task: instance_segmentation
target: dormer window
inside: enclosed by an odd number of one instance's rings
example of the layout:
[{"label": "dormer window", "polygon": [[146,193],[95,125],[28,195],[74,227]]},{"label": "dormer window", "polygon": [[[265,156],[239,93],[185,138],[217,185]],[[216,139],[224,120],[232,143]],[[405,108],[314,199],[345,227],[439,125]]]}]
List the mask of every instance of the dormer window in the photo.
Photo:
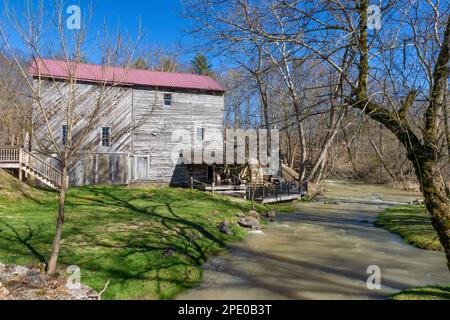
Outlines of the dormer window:
[{"label": "dormer window", "polygon": [[167,106],[171,106],[172,104],[172,94],[164,94],[164,105]]}]

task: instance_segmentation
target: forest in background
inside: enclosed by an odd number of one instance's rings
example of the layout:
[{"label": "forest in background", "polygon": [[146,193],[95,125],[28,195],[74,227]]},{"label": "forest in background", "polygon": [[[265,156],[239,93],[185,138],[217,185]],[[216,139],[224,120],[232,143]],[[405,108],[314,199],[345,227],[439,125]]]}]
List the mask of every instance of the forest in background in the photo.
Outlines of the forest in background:
[{"label": "forest in background", "polygon": [[[348,89],[342,77],[326,59],[335,56],[351,76],[356,74],[358,54],[341,46],[337,48],[338,39],[334,39],[325,26],[332,21],[343,31],[345,22],[354,27],[358,24],[355,1],[345,1],[313,6],[314,1],[284,1],[258,2],[237,0],[225,1],[184,1],[184,18],[188,22],[187,31],[197,40],[196,55],[192,61],[183,61],[183,48],[171,49],[139,43],[131,67],[142,69],[172,72],[189,72],[215,76],[226,88],[226,110],[224,121],[227,128],[275,128],[280,130],[282,162],[300,173],[300,180],[318,182],[327,178],[357,179],[377,183],[393,182],[401,188],[417,188],[417,179],[406,151],[392,132],[359,110],[342,106],[342,96]],[[390,0],[381,2],[381,18],[388,16],[392,21],[381,25],[381,30],[368,30],[373,44],[373,69],[376,74],[369,84],[378,94],[380,99],[397,106],[408,97],[408,89],[416,87],[419,92],[408,114],[417,131],[421,130],[421,119],[428,101],[426,90],[431,84],[429,71],[437,53],[439,35],[443,29],[449,6],[438,1],[426,3]],[[13,68],[8,65],[8,51],[3,49],[0,61],[0,92],[0,144],[20,144],[30,125],[30,114],[21,114],[11,101],[22,104],[21,110],[27,110],[26,94],[21,96],[8,88],[26,88]],[[439,163],[444,179],[450,181],[450,108],[447,97],[446,105],[439,113]],[[213,70],[209,59],[217,56],[221,58],[220,70]],[[317,17],[327,10],[331,16],[319,23]],[[318,42],[326,55],[321,56],[312,46]],[[81,54],[76,58],[82,62],[91,62],[88,57]],[[54,49],[49,57],[56,58],[64,56]],[[23,55],[21,63],[25,66],[29,64],[29,57]],[[284,37],[286,41],[273,40],[273,35]]]}]

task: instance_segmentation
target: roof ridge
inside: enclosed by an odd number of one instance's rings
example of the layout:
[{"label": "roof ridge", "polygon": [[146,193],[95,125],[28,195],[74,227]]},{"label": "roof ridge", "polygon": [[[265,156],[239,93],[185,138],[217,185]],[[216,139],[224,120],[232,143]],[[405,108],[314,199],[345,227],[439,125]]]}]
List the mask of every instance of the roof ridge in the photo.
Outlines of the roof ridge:
[{"label": "roof ridge", "polygon": [[[33,60],[29,68],[29,74],[32,76],[39,76],[57,79],[68,79],[72,71],[80,81],[104,82],[114,82],[120,84],[143,86],[149,86],[166,88],[187,89],[210,91],[224,93],[224,89],[217,80],[210,76],[187,73],[159,71],[131,68],[120,66],[104,65],[89,63],[85,63],[74,60],[69,60],[69,66],[66,60],[50,59],[46,59],[42,58]],[[74,70],[71,70],[70,64],[74,65]]]},{"label": "roof ridge", "polygon": [[[193,73],[174,71],[176,72],[169,71],[165,71],[146,69],[142,69],[129,67],[110,65],[104,65],[95,63],[87,62],[78,62],[74,60],[69,60],[69,62],[77,62],[77,66],[79,65],[83,65],[97,67],[106,67],[120,69],[125,70],[129,70],[143,72],[161,73],[174,74],[193,76],[200,77],[205,77],[210,78],[215,80],[212,76],[208,75],[202,75]],[[40,60],[44,61],[48,61],[66,63],[66,62],[67,61],[59,59],[43,58]]]}]

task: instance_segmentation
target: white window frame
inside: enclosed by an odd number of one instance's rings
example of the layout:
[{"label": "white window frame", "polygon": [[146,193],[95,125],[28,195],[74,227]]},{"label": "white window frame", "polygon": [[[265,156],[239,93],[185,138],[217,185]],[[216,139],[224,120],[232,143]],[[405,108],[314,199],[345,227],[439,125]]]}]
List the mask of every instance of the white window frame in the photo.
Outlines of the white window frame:
[{"label": "white window frame", "polygon": [[[163,96],[163,104],[165,107],[169,107],[173,105],[173,94],[171,93],[164,93]],[[166,104],[166,96],[170,96],[170,104]]]},{"label": "white window frame", "polygon": [[[112,128],[109,126],[102,126],[100,129],[100,146],[103,148],[111,148],[112,144],[111,137]],[[109,142],[107,146],[103,145],[103,129],[104,129],[107,128],[109,129],[108,134],[108,142]]]}]

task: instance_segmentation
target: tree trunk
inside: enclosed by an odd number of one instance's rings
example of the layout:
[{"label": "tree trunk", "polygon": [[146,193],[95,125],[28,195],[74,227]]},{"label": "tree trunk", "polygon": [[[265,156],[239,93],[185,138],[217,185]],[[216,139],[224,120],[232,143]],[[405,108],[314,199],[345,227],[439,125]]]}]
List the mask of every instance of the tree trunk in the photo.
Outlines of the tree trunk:
[{"label": "tree trunk", "polygon": [[330,148],[337,134],[338,134],[341,122],[344,117],[344,111],[339,116],[334,125],[333,129],[329,132],[327,137],[318,157],[315,162],[307,178],[306,177],[306,182],[309,182],[313,181],[314,177],[321,176],[322,172],[317,172],[320,170],[323,171],[320,167],[325,165],[326,160],[329,148]]},{"label": "tree trunk", "polygon": [[[343,130],[345,142],[346,144],[346,148],[349,158],[351,164],[354,172],[355,172],[356,176],[360,177],[359,176],[359,172],[357,168],[356,163],[352,154],[352,152],[349,139],[346,131],[345,128]],[[353,138],[352,139],[353,141]],[[356,152],[355,153],[356,155]],[[355,157],[356,159],[356,156]]]},{"label": "tree trunk", "polygon": [[307,150],[306,141],[303,123],[302,122],[298,122],[299,141],[300,147],[300,160],[299,177],[299,181],[302,182],[306,174]]},{"label": "tree trunk", "polygon": [[324,164],[325,164],[328,153],[328,146],[325,146],[321,151],[318,158],[317,158],[315,163],[312,168],[307,178],[306,177],[306,182],[309,182],[318,183],[321,175],[324,168]]},{"label": "tree trunk", "polygon": [[425,201],[426,208],[430,215],[432,224],[438,235],[445,252],[447,260],[447,266],[450,272],[450,199],[447,194],[444,181],[442,180],[438,164],[433,160],[425,160],[418,164],[414,160],[417,175],[420,179],[421,186]]},{"label": "tree trunk", "polygon": [[319,166],[311,180],[308,182],[313,182],[311,183],[317,184],[321,181],[326,164],[327,160],[327,154],[329,153],[325,153],[321,161]]},{"label": "tree trunk", "polygon": [[[378,148],[371,137],[369,137],[369,140],[377,155],[381,163],[385,170],[386,170],[393,180],[393,182],[397,182],[397,179],[395,175],[390,169],[385,160],[384,160],[382,155]],[[382,180],[381,178],[381,182],[383,182]]]},{"label": "tree trunk", "polygon": [[[267,86],[264,82],[259,71],[255,73],[255,75],[258,86],[258,90],[259,90],[262,107],[262,111],[264,120],[264,125],[267,130],[267,157],[271,157],[272,154],[271,149],[271,128],[269,110],[269,104],[267,90]],[[261,65],[261,60],[260,63]]]},{"label": "tree trunk", "polygon": [[52,275],[56,272],[57,268],[57,263],[59,255],[60,249],[60,245],[65,216],[65,203],[68,184],[67,174],[68,170],[66,165],[64,165],[62,173],[64,175],[62,176],[61,189],[59,195],[59,202],[57,219],[56,224],[56,229],[52,246],[52,250],[49,262],[48,269],[48,274]]},{"label": "tree trunk", "polygon": [[290,152],[290,159],[289,164],[288,164],[290,168],[294,169],[295,159],[295,155],[296,155],[299,143],[300,142],[296,141],[294,149]]},{"label": "tree trunk", "polygon": [[448,99],[446,94],[446,96],[444,108],[444,112],[445,128],[445,133],[447,146],[448,156],[450,161],[450,108]]},{"label": "tree trunk", "polygon": [[408,122],[407,114],[416,97],[415,90],[409,93],[398,113],[398,117],[393,117],[392,112],[368,99],[369,54],[367,28],[368,14],[368,0],[360,0],[358,8],[360,19],[358,42],[360,54],[360,61],[358,67],[358,86],[355,92],[356,102],[353,106],[361,110],[393,132],[406,148],[408,152],[408,158],[413,163],[425,200],[426,207],[431,217],[431,222],[445,251],[447,262],[447,266],[450,272],[450,200],[438,166],[436,145],[438,140],[437,131],[437,114],[441,107],[445,106],[443,99],[448,86],[448,64],[450,60],[450,14],[446,25],[443,40],[433,73],[433,85],[430,91],[429,104],[423,116],[424,124],[422,141],[414,132]]}]

